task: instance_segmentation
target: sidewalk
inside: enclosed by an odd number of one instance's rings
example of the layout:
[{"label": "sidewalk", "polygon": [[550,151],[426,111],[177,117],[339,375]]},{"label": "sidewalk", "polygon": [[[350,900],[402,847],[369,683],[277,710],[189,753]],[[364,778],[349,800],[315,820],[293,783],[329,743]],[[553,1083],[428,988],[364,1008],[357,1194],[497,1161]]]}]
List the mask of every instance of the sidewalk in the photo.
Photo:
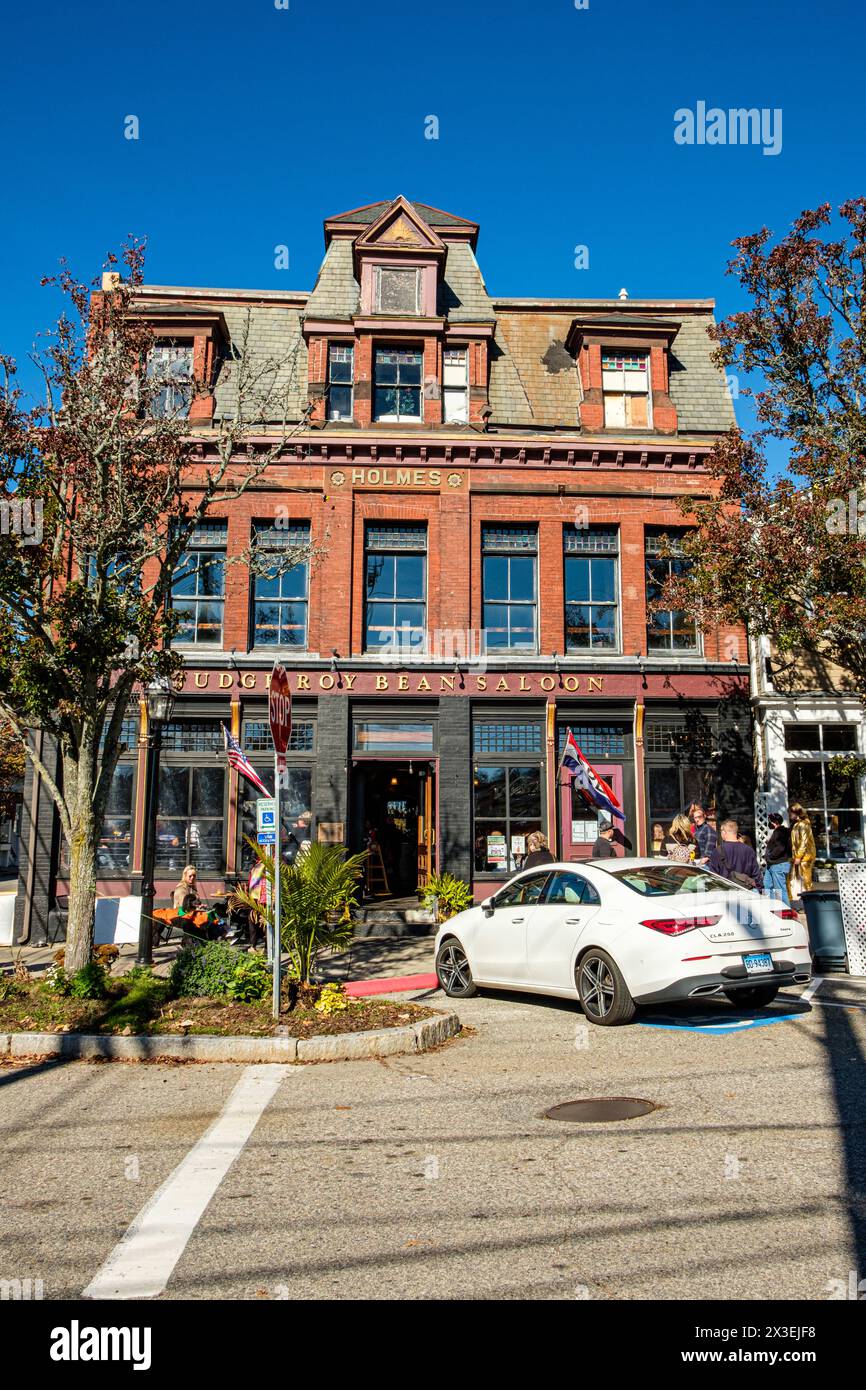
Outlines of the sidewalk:
[{"label": "sidewalk", "polygon": [[[321,958],[320,973],[324,979],[341,981],[375,979],[431,973],[433,969],[433,936],[420,937],[378,937],[356,938],[345,952]],[[38,946],[0,947],[0,974],[11,973],[17,959],[21,959],[32,973],[41,974],[52,965],[57,946]],[[154,972],[162,976],[167,975],[179,948],[179,940],[174,939],[168,944],[157,947],[154,952]],[[111,972],[116,975],[124,973],[134,964],[137,953],[136,944],[119,945],[119,955]]]}]

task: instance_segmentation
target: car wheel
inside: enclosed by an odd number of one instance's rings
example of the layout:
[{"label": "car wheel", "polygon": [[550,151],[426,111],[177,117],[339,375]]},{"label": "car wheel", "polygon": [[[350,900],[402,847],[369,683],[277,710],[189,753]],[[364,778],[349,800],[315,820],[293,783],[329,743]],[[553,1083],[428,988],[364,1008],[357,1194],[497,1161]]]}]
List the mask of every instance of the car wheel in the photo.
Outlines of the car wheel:
[{"label": "car wheel", "polygon": [[611,1026],[630,1022],[634,1016],[636,1007],[618,967],[609,955],[599,949],[591,949],[582,958],[577,967],[576,980],[581,1007],[588,1020],[598,1025]]},{"label": "car wheel", "polygon": [[779,991],[779,985],[767,984],[725,991],[726,996],[731,1003],[737,1006],[752,1007],[762,1007],[768,1005],[774,1001]]},{"label": "car wheel", "polygon": [[449,997],[468,998],[476,994],[476,987],[473,981],[467,957],[460,943],[454,938],[447,938],[441,945],[437,954],[435,963],[437,976],[441,987]]}]

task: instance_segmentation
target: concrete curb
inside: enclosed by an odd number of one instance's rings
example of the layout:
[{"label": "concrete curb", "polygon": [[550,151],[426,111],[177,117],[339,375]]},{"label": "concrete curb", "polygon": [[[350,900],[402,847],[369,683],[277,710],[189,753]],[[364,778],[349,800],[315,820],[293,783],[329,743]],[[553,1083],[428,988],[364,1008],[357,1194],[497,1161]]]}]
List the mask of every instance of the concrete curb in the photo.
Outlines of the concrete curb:
[{"label": "concrete curb", "polygon": [[460,1033],[461,1024],[455,1012],[435,1016],[404,1027],[298,1039],[285,1036],[259,1038],[198,1035],[133,1036],[37,1033],[0,1034],[0,1058],[46,1056],[69,1059],[103,1058],[107,1060],[152,1061],[163,1059],[202,1062],[281,1063],[346,1060],[425,1051]]}]

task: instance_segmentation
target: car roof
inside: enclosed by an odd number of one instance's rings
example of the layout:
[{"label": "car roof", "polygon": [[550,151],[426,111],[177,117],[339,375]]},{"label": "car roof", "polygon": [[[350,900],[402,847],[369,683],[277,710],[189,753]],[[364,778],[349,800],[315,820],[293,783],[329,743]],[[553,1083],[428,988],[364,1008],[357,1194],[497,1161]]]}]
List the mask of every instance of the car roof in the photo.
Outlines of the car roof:
[{"label": "car roof", "polygon": [[666,859],[616,856],[618,857],[601,860],[557,861],[520,870],[506,881],[511,882],[526,875],[538,874],[555,871],[580,872],[587,870],[598,870],[602,872],[611,873],[619,870],[649,867],[672,862]]}]

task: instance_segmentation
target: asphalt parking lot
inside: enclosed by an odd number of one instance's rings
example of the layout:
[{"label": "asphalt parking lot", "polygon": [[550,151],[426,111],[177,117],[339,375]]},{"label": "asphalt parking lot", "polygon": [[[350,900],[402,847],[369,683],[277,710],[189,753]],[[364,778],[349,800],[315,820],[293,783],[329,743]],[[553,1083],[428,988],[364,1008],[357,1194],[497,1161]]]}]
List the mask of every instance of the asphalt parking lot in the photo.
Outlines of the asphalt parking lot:
[{"label": "asphalt parking lot", "polygon": [[[592,1028],[569,1002],[492,993],[456,1004],[467,1032],[435,1053],[370,1061],[288,1067],[270,1075],[269,1094],[208,1202],[206,1192],[184,1238],[181,1217],[163,1215],[166,1201],[190,1202],[190,1180],[172,1185],[147,1249],[126,1248],[127,1261],[142,1259],[167,1298],[280,1299],[286,1298],[825,1299],[866,1272],[866,981],[826,980],[807,1003],[793,991],[763,1013],[746,1017],[721,1004],[703,1009],[692,1032],[688,1013],[643,1015],[641,1023],[618,1029]],[[46,1300],[106,1289],[106,1263],[132,1223],[191,1150],[210,1161],[198,1143],[252,1069],[231,1065],[175,1066],[71,1063],[0,1068],[1,1278],[41,1278]],[[543,1117],[550,1105],[591,1096],[642,1096],[658,1107],[643,1118],[608,1124],[563,1124]]]}]

